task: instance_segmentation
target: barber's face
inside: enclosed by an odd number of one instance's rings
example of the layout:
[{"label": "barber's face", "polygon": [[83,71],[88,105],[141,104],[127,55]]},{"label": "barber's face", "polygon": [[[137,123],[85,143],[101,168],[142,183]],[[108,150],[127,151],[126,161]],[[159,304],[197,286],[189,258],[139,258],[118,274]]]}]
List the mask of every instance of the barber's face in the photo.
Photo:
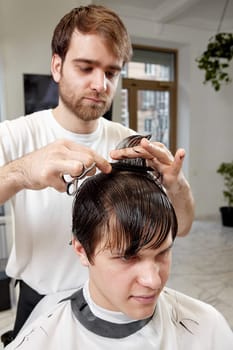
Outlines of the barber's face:
[{"label": "barber's face", "polygon": [[59,103],[79,118],[87,121],[96,119],[103,115],[110,108],[117,85],[120,72],[123,63],[122,60],[115,57],[101,37],[95,34],[82,34],[76,30],[72,36],[69,48],[63,63],[58,55],[54,55],[52,61],[52,72],[55,81],[59,83]]},{"label": "barber's face", "polygon": [[143,249],[135,256],[127,260],[116,251],[105,250],[101,250],[101,246],[97,247],[93,265],[89,264],[86,257],[86,263],[89,267],[90,283],[90,293],[95,303],[100,306],[108,310],[121,312],[132,318],[137,320],[147,318],[153,314],[159,295],[167,281],[170,269],[171,259],[172,236],[171,232],[162,245],[157,249]]}]

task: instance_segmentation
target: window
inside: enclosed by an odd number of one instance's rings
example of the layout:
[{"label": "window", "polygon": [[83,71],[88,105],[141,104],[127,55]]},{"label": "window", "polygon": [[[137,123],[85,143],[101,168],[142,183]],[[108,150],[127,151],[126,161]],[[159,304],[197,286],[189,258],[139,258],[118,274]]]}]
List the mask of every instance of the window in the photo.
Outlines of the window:
[{"label": "window", "polygon": [[177,60],[177,50],[172,50],[134,46],[134,52],[132,60],[124,68],[122,73],[121,112],[121,123],[130,127],[142,134],[152,134],[152,139],[163,143],[174,152],[176,148],[176,104],[177,76],[176,70]]}]

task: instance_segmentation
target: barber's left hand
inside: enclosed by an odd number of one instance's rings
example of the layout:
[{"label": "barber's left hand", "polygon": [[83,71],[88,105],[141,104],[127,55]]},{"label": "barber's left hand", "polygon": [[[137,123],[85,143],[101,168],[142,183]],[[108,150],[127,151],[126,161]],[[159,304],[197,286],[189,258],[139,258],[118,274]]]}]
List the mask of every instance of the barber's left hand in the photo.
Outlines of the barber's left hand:
[{"label": "barber's left hand", "polygon": [[143,138],[138,146],[116,150],[112,150],[109,155],[114,159],[135,158],[139,157],[142,158],[147,159],[147,164],[155,170],[155,176],[159,172],[162,176],[162,182],[165,188],[170,192],[179,192],[179,189],[182,185],[183,181],[186,182],[183,174],[182,169],[183,162],[185,155],[185,149],[178,149],[174,157],[165,145],[159,142],[151,142],[144,138]]}]

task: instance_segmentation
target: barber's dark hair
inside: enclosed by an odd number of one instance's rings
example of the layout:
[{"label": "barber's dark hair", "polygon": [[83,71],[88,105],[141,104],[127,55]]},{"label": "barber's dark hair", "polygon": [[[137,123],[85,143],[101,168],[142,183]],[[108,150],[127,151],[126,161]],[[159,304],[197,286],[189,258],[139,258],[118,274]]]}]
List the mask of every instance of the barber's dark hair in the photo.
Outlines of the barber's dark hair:
[{"label": "barber's dark hair", "polygon": [[51,44],[52,54],[58,54],[61,58],[63,62],[69,47],[72,34],[76,30],[83,34],[98,34],[104,39],[109,49],[119,58],[125,63],[129,61],[132,55],[132,47],[129,35],[123,23],[117,14],[110,9],[102,6],[94,5],[90,5],[86,6],[83,6],[73,9],[62,18],[55,28]]},{"label": "barber's dark hair", "polygon": [[[73,214],[72,229],[74,237],[80,241],[86,252],[88,259],[92,264],[96,246],[101,242],[105,243],[104,248],[117,249],[121,254],[127,258],[136,255],[144,246],[158,248],[166,239],[170,231],[174,240],[177,233],[177,218],[173,207],[158,179],[153,176],[146,166],[143,159],[137,158],[138,162],[136,165],[136,160],[126,159],[112,164],[113,168],[111,174],[106,174],[100,173],[88,178],[81,185],[76,194],[73,205]],[[132,137],[126,138],[121,146],[125,145],[125,147],[136,140],[138,145],[142,137],[137,135]]]}]

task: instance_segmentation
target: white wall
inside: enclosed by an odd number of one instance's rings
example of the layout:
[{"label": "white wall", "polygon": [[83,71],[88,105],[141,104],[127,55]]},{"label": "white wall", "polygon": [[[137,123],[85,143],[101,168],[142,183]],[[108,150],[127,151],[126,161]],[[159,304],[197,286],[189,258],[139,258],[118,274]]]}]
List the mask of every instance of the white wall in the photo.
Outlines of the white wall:
[{"label": "white wall", "polygon": [[0,0],[0,28],[1,32],[0,37],[0,65],[2,62],[5,79],[4,83],[5,97],[5,112],[8,119],[14,118],[24,113],[23,78],[22,73],[39,73],[50,74],[50,65],[51,51],[50,46],[53,29],[62,16],[74,7],[89,3],[89,1],[78,0],[80,1],[70,0],[65,1],[59,0],[42,0],[38,1],[34,0]]},{"label": "white wall", "polygon": [[[169,25],[163,26],[150,20],[140,19],[140,15],[133,18],[128,14],[117,7],[117,0],[114,8],[121,16],[131,34],[133,43],[175,48],[179,49],[179,76],[178,99],[178,147],[185,147],[187,154],[184,169],[187,177],[192,187],[196,203],[196,217],[208,217],[219,216],[218,206],[223,205],[222,189],[223,181],[215,171],[221,161],[231,161],[233,157],[233,84],[223,87],[220,92],[215,92],[211,86],[202,84],[204,73],[197,68],[195,60],[205,49],[208,39],[214,34],[197,30]],[[54,26],[62,16],[72,8],[92,1],[58,0],[0,0],[0,66],[1,79],[4,90],[0,95],[3,112],[6,118],[11,119],[23,113],[23,92],[22,73],[50,73],[50,42]],[[232,77],[233,75],[233,65],[231,65]]]}]

